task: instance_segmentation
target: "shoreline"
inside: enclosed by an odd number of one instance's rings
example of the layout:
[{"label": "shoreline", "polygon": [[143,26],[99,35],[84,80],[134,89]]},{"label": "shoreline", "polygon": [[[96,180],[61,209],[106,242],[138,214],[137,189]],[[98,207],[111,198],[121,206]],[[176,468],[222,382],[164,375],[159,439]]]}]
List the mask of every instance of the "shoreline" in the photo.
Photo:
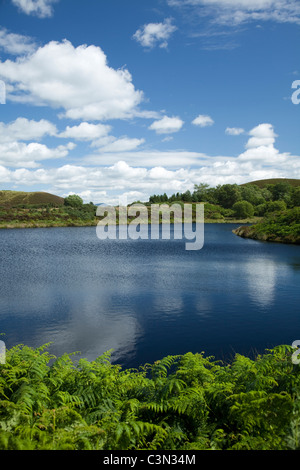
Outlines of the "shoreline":
[{"label": "shoreline", "polygon": [[269,234],[264,232],[258,233],[255,226],[246,226],[244,225],[237,228],[232,231],[235,235],[245,239],[250,239],[262,242],[273,243],[278,243],[292,245],[299,245],[300,243],[299,237],[295,239],[292,237],[287,237],[289,236],[283,237],[277,236],[273,234]]},{"label": "shoreline", "polygon": [[[79,227],[95,227],[99,224],[100,220],[94,220],[96,221],[80,222],[81,221],[55,223],[47,222],[43,223],[37,222],[26,223],[22,222],[16,223],[15,222],[2,224],[0,222],[0,230],[20,229],[45,228],[56,228]],[[218,219],[205,219],[203,224],[253,224],[257,222],[257,217],[255,220],[249,219],[239,220],[241,219],[232,219],[228,220]],[[150,220],[149,222],[143,225],[151,225]],[[127,221],[127,225],[130,225],[131,221]],[[122,224],[116,223],[117,227]],[[192,220],[193,223],[196,223],[196,220]],[[174,222],[172,221],[169,223],[174,224]],[[160,222],[160,226],[161,224],[164,222]]]}]

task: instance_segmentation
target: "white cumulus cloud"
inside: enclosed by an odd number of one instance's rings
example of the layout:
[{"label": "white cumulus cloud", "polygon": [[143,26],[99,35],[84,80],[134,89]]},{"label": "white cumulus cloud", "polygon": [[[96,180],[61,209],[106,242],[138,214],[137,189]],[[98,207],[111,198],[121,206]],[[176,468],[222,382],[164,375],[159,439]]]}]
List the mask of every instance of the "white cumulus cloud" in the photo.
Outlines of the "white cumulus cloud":
[{"label": "white cumulus cloud", "polygon": [[152,123],[149,127],[150,130],[154,130],[157,134],[166,134],[175,133],[177,132],[183,127],[184,123],[179,117],[171,117],[165,116],[161,119],[157,120]]},{"label": "white cumulus cloud", "polygon": [[41,105],[47,105],[64,111],[63,116],[73,119],[92,120],[125,119],[134,116],[138,106],[143,99],[143,93],[136,90],[132,82],[132,77],[127,69],[114,69],[109,66],[105,55],[101,48],[94,46],[81,45],[75,48],[68,40],[61,42],[52,41],[44,46],[39,48],[32,54],[16,61],[8,60],[0,63],[0,77],[10,86],[7,99],[17,102]]},{"label": "white cumulus cloud", "polygon": [[144,47],[148,48],[152,48],[157,45],[161,48],[166,48],[168,45],[168,41],[177,28],[172,24],[172,20],[168,18],[164,22],[160,23],[150,23],[145,25],[141,28],[137,30],[133,36],[134,39],[138,42]]},{"label": "white cumulus cloud", "polygon": [[[183,192],[188,189],[192,191],[195,183],[207,183],[214,187],[219,184],[232,183],[240,184],[255,180],[269,178],[295,178],[299,176],[300,165],[299,156],[280,152],[276,147],[276,133],[271,123],[261,123],[250,130],[241,153],[237,156],[209,155],[203,153],[180,150],[170,150],[166,151],[141,149],[142,139],[132,139],[126,136],[117,138],[108,134],[92,143],[97,143],[94,153],[72,161],[68,154],[74,147],[73,143],[50,149],[45,145],[35,142],[30,143],[13,140],[22,136],[26,126],[33,136],[37,137],[55,131],[49,124],[45,124],[39,129],[37,124],[25,122],[20,121],[16,127],[12,123],[0,126],[0,135],[4,136],[6,130],[10,137],[0,144],[0,176],[2,183],[22,188],[35,186],[39,190],[45,190],[62,196],[71,192],[83,195],[86,201],[101,202],[117,205],[120,197],[127,195],[129,203],[135,200],[147,201],[150,195],[157,194]],[[40,167],[40,161],[62,157],[62,164],[58,168],[51,165]],[[73,126],[78,137],[81,129],[81,138],[88,135],[81,126]],[[96,136],[96,128],[91,127],[91,138]],[[68,163],[63,159],[68,155]],[[61,137],[58,133],[55,137]]]},{"label": "white cumulus cloud", "polygon": [[225,131],[226,134],[235,136],[243,134],[245,132],[243,128],[238,128],[232,127],[234,128],[228,127],[227,127]]},{"label": "white cumulus cloud", "polygon": [[10,32],[4,28],[0,28],[0,47],[3,51],[12,55],[18,55],[25,54],[33,52],[36,48],[35,41],[31,37],[23,35]]},{"label": "white cumulus cloud", "polygon": [[41,18],[51,17],[53,13],[52,5],[59,0],[12,0],[12,3],[20,9],[24,13],[28,15],[33,15],[37,16]]},{"label": "white cumulus cloud", "polygon": [[93,141],[102,137],[107,136],[111,129],[111,126],[100,124],[92,124],[87,122],[83,122],[76,126],[67,126],[65,131],[61,132],[58,136],[64,138],[72,138],[76,140],[83,141]]},{"label": "white cumulus cloud", "polygon": [[288,153],[281,153],[274,146],[277,135],[275,134],[273,126],[268,123],[263,123],[252,129],[249,133],[250,137],[245,146],[246,151],[239,156],[239,160],[259,163],[264,166],[272,165],[276,166],[282,164],[287,164],[289,157],[291,165],[295,159]]},{"label": "white cumulus cloud", "polygon": [[46,145],[35,142],[31,142],[27,144],[23,142],[19,142],[15,141],[15,142],[0,143],[0,164],[9,167],[14,167],[18,168],[22,167],[27,168],[34,168],[39,166],[39,162],[44,160],[64,158],[68,155],[69,151],[74,148],[74,144],[70,143],[66,145],[61,145],[55,148],[48,148]]},{"label": "white cumulus cloud", "polygon": [[29,120],[26,118],[19,117],[15,121],[8,123],[0,122],[0,142],[2,143],[6,142],[21,141],[39,140],[47,135],[53,136],[56,134],[57,130],[55,125],[48,121],[43,119],[39,121]]},{"label": "white cumulus cloud", "polygon": [[192,124],[197,125],[195,126],[205,127],[213,125],[214,123],[213,119],[210,116],[206,115],[199,115],[199,116],[195,118],[192,122]]},{"label": "white cumulus cloud", "polygon": [[10,167],[19,167],[34,168],[38,166],[40,161],[52,159],[63,158],[69,154],[69,151],[75,149],[75,145],[72,141],[64,145],[60,145],[54,148],[50,148],[46,145],[38,142],[47,136],[55,137],[57,134],[57,129],[55,125],[47,120],[41,119],[40,121],[30,120],[20,117],[9,123],[0,122],[0,164]]},{"label": "white cumulus cloud", "polygon": [[272,125],[268,123],[264,123],[257,126],[250,131],[249,134],[251,136],[246,145],[246,148],[255,148],[263,146],[273,146],[274,143],[277,136],[274,131],[274,129]]}]

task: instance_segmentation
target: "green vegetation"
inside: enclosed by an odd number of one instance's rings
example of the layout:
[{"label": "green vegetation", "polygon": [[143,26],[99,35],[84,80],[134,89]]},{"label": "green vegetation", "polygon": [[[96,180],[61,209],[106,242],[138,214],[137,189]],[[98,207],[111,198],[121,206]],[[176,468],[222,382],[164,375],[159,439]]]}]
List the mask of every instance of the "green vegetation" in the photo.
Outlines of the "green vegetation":
[{"label": "green vegetation", "polygon": [[80,196],[73,194],[75,195],[70,195],[64,199],[64,205],[68,206],[73,207],[81,208],[83,205],[83,201],[81,197]]},{"label": "green vegetation", "polygon": [[[260,216],[271,208],[270,204],[280,201],[280,204],[284,203],[286,207],[292,207],[299,204],[300,196],[300,180],[276,180],[267,180],[274,182],[257,185],[253,183],[249,183],[244,185],[230,184],[219,185],[215,187],[210,187],[206,183],[194,184],[194,192],[187,191],[183,193],[177,193],[168,197],[167,194],[150,196],[149,203],[171,203],[179,201],[186,203],[197,203],[201,202],[207,204],[215,205],[215,211],[222,213],[223,209],[233,210],[233,212],[228,211],[227,217],[234,215],[234,204],[245,201],[252,205],[254,209],[254,214]],[[279,210],[276,208],[272,210]],[[289,183],[293,181],[293,184]]]},{"label": "green vegetation", "polygon": [[265,241],[280,242],[287,243],[300,244],[300,207],[296,207],[294,208],[279,212],[272,212],[265,217],[262,221],[252,226],[241,226],[233,232],[242,237]]},{"label": "green vegetation", "polygon": [[253,359],[237,354],[229,364],[220,363],[212,357],[205,357],[203,353],[187,353],[181,356],[169,356],[140,368],[124,370],[118,365],[111,365],[109,352],[90,362],[67,354],[55,359],[47,350],[48,345],[35,349],[20,344],[6,352],[6,364],[0,365],[0,450],[7,450],[184,450],[300,450],[300,366],[293,363],[291,355],[295,350],[290,346],[279,346]]},{"label": "green vegetation", "polygon": [[242,219],[256,225],[250,226],[241,226],[233,232],[240,236],[260,240],[299,244],[300,238],[300,180],[277,179],[254,182],[243,185],[230,184],[219,185],[214,189],[203,183],[194,186],[194,192],[177,193],[169,197],[165,194],[161,196],[155,195],[148,200],[152,203],[171,203],[175,201],[197,203],[201,202],[205,204],[205,221],[236,222]]},{"label": "green vegetation", "polygon": [[96,211],[97,207],[91,202],[88,204],[84,204],[81,198],[76,195],[70,195],[64,199],[47,193],[22,193],[7,191],[2,191],[0,194],[0,228],[48,227],[75,226],[96,225],[97,221],[96,216]]},{"label": "green vegetation", "polygon": [[244,218],[251,217],[254,215],[254,208],[252,204],[250,202],[246,201],[238,201],[233,205],[233,209],[236,217],[240,218]]},{"label": "green vegetation", "polygon": [[300,180],[284,180],[286,179],[271,180],[259,181],[258,184],[252,183],[248,183],[244,185],[230,184],[219,185],[214,188],[205,183],[195,184],[193,193],[189,192],[172,194],[169,198],[166,193],[162,195],[154,195],[149,198],[149,203],[156,204],[173,204],[174,202],[187,203],[205,203],[205,218],[208,220],[217,220],[221,221],[232,222],[238,219],[249,219],[253,222],[258,221],[255,220],[273,212],[286,210],[300,205]]},{"label": "green vegetation", "polygon": [[[259,185],[249,183],[245,185],[229,184],[219,185],[214,188],[204,183],[195,184],[193,192],[176,193],[169,197],[166,193],[162,195],[154,195],[150,197],[148,202],[142,203],[143,209],[148,208],[142,222],[151,224],[151,204],[165,204],[170,206],[175,203],[180,205],[191,204],[193,211],[193,220],[196,221],[196,205],[203,202],[205,206],[205,222],[220,223],[250,223],[255,224],[274,213],[283,212],[300,206],[300,180],[279,180],[266,180],[265,184],[258,181]],[[10,191],[0,191],[0,228],[50,227],[71,226],[93,226],[98,224],[101,219],[95,215],[97,207],[91,202],[85,205],[79,195],[70,195],[64,199],[47,193],[26,193]],[[119,223],[119,208],[115,206],[111,223]],[[133,210],[132,215],[128,215],[127,224],[141,214]],[[171,211],[170,222],[174,222],[174,216]],[[106,224],[106,213],[104,219]]]}]

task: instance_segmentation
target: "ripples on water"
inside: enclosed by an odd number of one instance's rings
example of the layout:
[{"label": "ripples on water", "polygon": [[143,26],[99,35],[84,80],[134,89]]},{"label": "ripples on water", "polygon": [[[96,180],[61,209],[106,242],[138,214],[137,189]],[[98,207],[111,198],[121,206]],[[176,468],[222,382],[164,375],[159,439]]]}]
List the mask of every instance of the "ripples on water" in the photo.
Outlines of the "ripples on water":
[{"label": "ripples on water", "polygon": [[227,360],[236,352],[247,355],[281,343],[290,344],[300,338],[299,301],[300,256],[299,247],[241,239],[231,232],[237,225],[223,224],[206,224],[205,229],[205,241],[203,249],[196,251],[185,251],[185,240],[98,240],[95,227],[10,230],[0,230],[1,257],[0,316],[0,332],[5,333],[5,341],[8,348],[20,343],[35,347],[53,341],[50,351],[57,355],[79,351],[79,356],[92,360],[109,349],[114,349],[112,358],[126,367],[133,367],[159,359],[169,354],[182,354],[189,351],[200,352]]}]

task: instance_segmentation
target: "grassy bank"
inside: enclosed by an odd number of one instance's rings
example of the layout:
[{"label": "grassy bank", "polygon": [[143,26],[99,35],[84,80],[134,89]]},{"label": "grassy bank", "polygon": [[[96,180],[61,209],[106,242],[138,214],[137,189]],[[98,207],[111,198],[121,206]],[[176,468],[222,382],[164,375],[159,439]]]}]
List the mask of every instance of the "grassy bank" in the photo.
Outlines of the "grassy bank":
[{"label": "grassy bank", "polygon": [[60,220],[52,221],[54,220],[42,221],[34,220],[27,222],[18,221],[6,222],[0,222],[0,229],[16,229],[39,228],[62,227],[75,227],[92,226],[96,226],[98,221],[97,219],[87,221],[77,220]]},{"label": "grassy bank", "polygon": [[[96,214],[97,207],[91,204],[86,204],[79,208],[72,208],[64,206],[52,207],[48,205],[44,206],[21,206],[6,208],[0,208],[0,229],[27,228],[64,227],[96,226],[102,219],[106,224],[108,219],[106,217],[97,217]],[[235,217],[216,216],[208,210],[205,219],[205,223],[234,223],[238,224],[255,223],[262,218],[258,217],[234,218]],[[150,206],[143,206],[147,208],[148,214],[145,219],[140,219],[143,224],[151,224],[151,210]],[[109,223],[119,225],[119,216],[118,207],[112,209],[114,209],[116,215],[115,222],[113,217]],[[127,225],[132,222],[139,216],[139,214],[127,217]],[[193,204],[193,210],[192,221],[196,222],[195,208],[197,204]],[[174,224],[174,218],[171,213],[170,222]],[[160,223],[163,221],[160,218]]]},{"label": "grassy bank", "polygon": [[230,363],[224,364],[202,354],[187,353],[181,356],[169,356],[137,369],[123,370],[120,366],[111,364],[109,353],[105,354],[93,361],[82,359],[76,360],[76,355],[66,355],[56,358],[48,353],[47,345],[36,349],[21,345],[6,351],[6,363],[0,365],[0,449],[5,450],[180,450],[300,450],[300,408],[299,404],[300,380],[299,366],[292,359],[293,350],[291,346],[279,346],[253,359],[237,354]]},{"label": "grassy bank", "polygon": [[82,204],[82,206],[77,208],[63,205],[53,207],[51,204],[36,204],[22,204],[14,207],[0,207],[0,228],[25,228],[48,227],[84,226],[91,225],[96,225],[97,221],[95,216],[97,207],[92,204]]}]

